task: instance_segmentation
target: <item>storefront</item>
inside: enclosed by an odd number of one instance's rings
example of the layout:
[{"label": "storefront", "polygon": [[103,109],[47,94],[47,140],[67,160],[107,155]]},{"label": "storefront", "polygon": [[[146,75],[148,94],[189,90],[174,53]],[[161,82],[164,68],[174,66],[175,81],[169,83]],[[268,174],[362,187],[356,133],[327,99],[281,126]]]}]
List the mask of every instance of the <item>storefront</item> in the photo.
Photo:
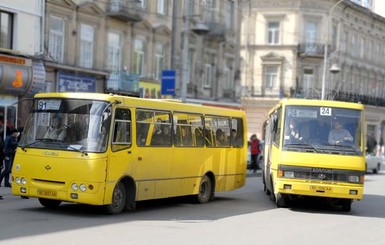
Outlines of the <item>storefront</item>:
[{"label": "storefront", "polygon": [[[32,59],[25,56],[11,54],[9,53],[0,53],[0,127],[2,127],[2,136],[5,137],[7,132],[14,128],[23,127],[25,122],[25,117],[29,109],[28,102],[22,99],[31,98],[39,91],[44,91],[45,81],[45,70],[41,61]],[[21,107],[20,103],[24,103]]]}]

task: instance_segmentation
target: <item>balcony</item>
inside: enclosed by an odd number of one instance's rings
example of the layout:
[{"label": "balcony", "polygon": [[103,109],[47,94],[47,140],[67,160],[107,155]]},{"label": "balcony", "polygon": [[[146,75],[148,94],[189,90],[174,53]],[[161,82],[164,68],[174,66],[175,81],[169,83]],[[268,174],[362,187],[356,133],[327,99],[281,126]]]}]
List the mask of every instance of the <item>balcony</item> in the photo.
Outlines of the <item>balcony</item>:
[{"label": "balcony", "polygon": [[[324,56],[324,48],[325,44],[321,43],[315,43],[307,42],[305,43],[300,43],[298,47],[298,53],[300,57],[306,57],[319,58],[323,58]],[[330,44],[328,48],[329,52],[332,52],[336,49],[332,46]]]},{"label": "balcony", "polygon": [[134,96],[139,96],[139,75],[135,74],[131,74],[125,71],[118,71],[110,74],[107,79],[106,84],[105,91],[108,92],[127,95]]},{"label": "balcony", "polygon": [[209,32],[208,32],[206,37],[218,40],[225,40],[226,28],[225,23],[216,22],[212,21],[208,21],[206,24],[209,29]]},{"label": "balcony", "polygon": [[224,89],[223,92],[223,98],[234,98],[235,94],[234,95],[234,90],[230,89]]},{"label": "balcony", "polygon": [[123,21],[128,22],[137,22],[143,20],[143,13],[144,15],[143,9],[140,4],[140,2],[132,0],[110,0],[110,2],[108,6],[107,7],[107,15],[110,17],[116,18]]}]

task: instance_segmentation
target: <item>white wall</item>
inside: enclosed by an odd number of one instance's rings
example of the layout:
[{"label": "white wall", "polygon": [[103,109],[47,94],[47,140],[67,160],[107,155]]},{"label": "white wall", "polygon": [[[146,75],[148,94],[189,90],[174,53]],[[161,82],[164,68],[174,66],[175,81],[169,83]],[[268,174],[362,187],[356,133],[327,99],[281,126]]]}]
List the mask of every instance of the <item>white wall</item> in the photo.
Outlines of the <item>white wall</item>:
[{"label": "white wall", "polygon": [[14,14],[13,45],[13,49],[20,52],[24,54],[34,55],[41,52],[41,47],[40,43],[42,32],[41,25],[42,27],[42,15],[44,15],[42,10],[42,6],[46,0],[1,0],[0,5],[0,10],[8,12]]}]

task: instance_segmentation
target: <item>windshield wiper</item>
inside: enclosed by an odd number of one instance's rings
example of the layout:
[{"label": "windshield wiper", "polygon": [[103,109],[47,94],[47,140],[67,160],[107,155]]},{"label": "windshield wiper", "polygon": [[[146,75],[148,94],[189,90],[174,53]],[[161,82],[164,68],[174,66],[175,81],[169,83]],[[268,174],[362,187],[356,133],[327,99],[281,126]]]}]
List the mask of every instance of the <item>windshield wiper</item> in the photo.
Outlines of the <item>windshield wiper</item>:
[{"label": "windshield wiper", "polygon": [[314,150],[315,152],[319,153],[319,151],[315,146],[311,144],[299,143],[291,143],[283,145],[287,147],[288,145],[289,147],[292,146],[298,146],[310,148]]},{"label": "windshield wiper", "polygon": [[24,149],[27,148],[38,143],[43,142],[53,142],[58,140],[56,140],[47,138],[43,138],[41,139],[37,139],[33,142],[30,143],[23,146],[20,146],[23,151],[27,151]]},{"label": "windshield wiper", "polygon": [[332,145],[335,147],[343,148],[351,150],[353,150],[357,155],[361,155],[363,153],[354,146],[352,145],[343,145],[339,144],[337,145]]},{"label": "windshield wiper", "polygon": [[88,155],[88,153],[84,151],[79,148],[74,147],[70,145],[66,148],[69,149],[74,150],[81,153],[86,156]]}]

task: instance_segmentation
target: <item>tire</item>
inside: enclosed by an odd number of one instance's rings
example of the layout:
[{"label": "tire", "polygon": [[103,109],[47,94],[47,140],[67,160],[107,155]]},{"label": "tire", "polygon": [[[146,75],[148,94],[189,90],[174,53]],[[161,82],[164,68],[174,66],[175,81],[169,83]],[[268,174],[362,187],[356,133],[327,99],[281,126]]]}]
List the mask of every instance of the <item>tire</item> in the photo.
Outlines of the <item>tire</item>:
[{"label": "tire", "polygon": [[380,164],[379,162],[374,170],[373,168],[373,173],[376,174],[380,171]]},{"label": "tire", "polygon": [[199,191],[196,197],[197,202],[202,204],[206,203],[214,196],[212,187],[212,183],[210,179],[206,174],[201,180],[199,188]]},{"label": "tire", "polygon": [[350,212],[351,211],[351,207],[352,201],[351,199],[341,199],[341,205],[342,211],[346,212]]},{"label": "tire", "polygon": [[44,198],[40,198],[38,199],[41,205],[47,208],[51,209],[55,209],[59,207],[61,203],[61,201],[59,200],[46,199]]},{"label": "tire", "polygon": [[282,208],[287,207],[287,204],[286,197],[280,193],[277,193],[275,196],[275,200],[277,208]]},{"label": "tire", "polygon": [[114,192],[113,190],[112,200],[111,204],[106,205],[106,212],[109,214],[116,214],[121,213],[124,209],[126,205],[127,199],[127,193],[124,184],[120,182],[115,187]]}]

